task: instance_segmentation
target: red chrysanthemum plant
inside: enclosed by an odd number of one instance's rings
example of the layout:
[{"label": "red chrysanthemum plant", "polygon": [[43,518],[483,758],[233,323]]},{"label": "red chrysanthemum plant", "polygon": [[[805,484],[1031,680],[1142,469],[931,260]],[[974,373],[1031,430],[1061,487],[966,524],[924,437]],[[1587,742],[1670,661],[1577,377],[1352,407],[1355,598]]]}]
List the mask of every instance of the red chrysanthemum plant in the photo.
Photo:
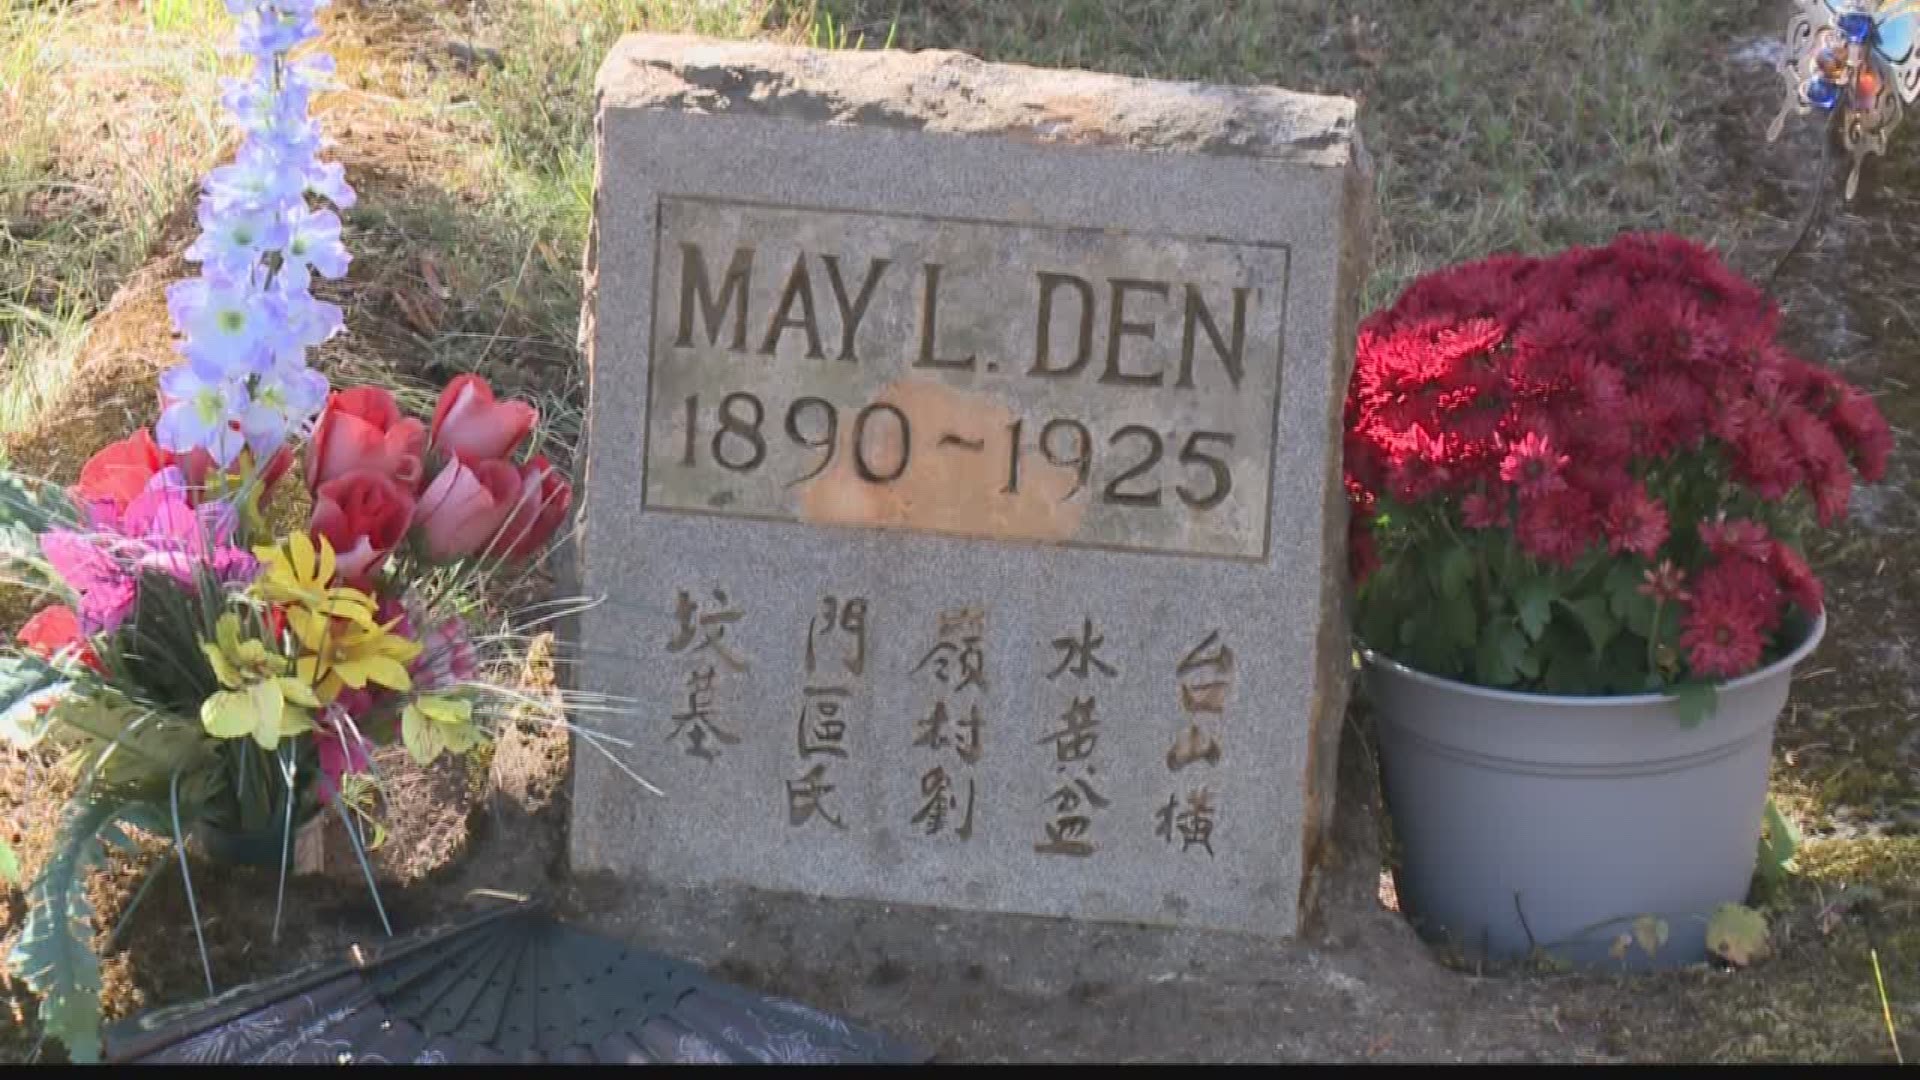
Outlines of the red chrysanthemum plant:
[{"label": "red chrysanthemum plant", "polygon": [[1419,670],[1480,685],[1557,694],[1679,693],[1701,712],[1713,683],[1751,672],[1797,646],[1822,608],[1822,590],[1797,541],[1809,525],[1831,526],[1844,516],[1855,474],[1870,482],[1882,477],[1891,446],[1890,429],[1870,397],[1835,374],[1790,354],[1775,341],[1776,304],[1701,246],[1673,236],[1627,236],[1605,246],[1541,258],[1502,256],[1426,275],[1362,325],[1346,412],[1346,484],[1352,508],[1350,546],[1359,633],[1366,646]]}]

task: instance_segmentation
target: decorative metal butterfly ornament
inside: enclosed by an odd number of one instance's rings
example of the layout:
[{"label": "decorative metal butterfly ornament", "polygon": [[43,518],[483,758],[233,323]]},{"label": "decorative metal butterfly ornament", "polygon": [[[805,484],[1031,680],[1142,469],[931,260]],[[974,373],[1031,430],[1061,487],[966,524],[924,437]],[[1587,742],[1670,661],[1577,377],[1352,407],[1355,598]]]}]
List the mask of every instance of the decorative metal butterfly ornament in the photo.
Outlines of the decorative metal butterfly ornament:
[{"label": "decorative metal butterfly ornament", "polygon": [[1899,123],[1903,107],[1920,98],[1920,0],[1799,0],[1787,27],[1786,55],[1780,67],[1787,84],[1786,102],[1768,130],[1769,142],[1779,138],[1789,111],[1803,115],[1815,110],[1838,114],[1841,144],[1853,159],[1844,195],[1853,198],[1866,154],[1885,154],[1890,132]]}]

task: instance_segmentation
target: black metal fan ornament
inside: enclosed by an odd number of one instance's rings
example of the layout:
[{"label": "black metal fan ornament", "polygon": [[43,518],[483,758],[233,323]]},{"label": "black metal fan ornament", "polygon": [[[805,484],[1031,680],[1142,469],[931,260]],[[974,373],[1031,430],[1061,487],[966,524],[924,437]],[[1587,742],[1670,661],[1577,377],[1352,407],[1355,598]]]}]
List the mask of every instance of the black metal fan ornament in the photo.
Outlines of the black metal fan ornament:
[{"label": "black metal fan ornament", "polygon": [[348,961],[323,963],[187,1005],[150,1012],[114,1026],[105,1035],[105,1059],[114,1063],[387,1064],[396,1063],[925,1063],[931,1056],[800,1004],[717,982],[690,965],[565,926],[548,916],[539,903],[522,900],[451,925],[352,949]]}]

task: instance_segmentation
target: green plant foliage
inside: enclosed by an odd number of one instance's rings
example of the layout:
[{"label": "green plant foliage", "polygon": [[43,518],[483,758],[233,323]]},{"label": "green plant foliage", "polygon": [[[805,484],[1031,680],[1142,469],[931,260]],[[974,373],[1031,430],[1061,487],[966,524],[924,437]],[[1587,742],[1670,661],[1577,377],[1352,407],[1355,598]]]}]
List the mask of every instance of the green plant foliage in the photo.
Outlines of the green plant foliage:
[{"label": "green plant foliage", "polygon": [[[1597,549],[1564,570],[1527,557],[1510,534],[1495,530],[1459,531],[1434,509],[1390,506],[1375,525],[1383,550],[1395,553],[1358,587],[1356,626],[1366,645],[1420,670],[1489,687],[1565,695],[1676,693],[1683,723],[1692,725],[1710,716],[1715,701],[1712,684],[1690,680],[1681,659],[1679,610],[1649,595],[1646,560]],[[1797,644],[1804,626],[1789,619],[1768,652],[1776,657]]]},{"label": "green plant foliage", "polygon": [[0,738],[18,748],[31,748],[48,732],[52,712],[44,706],[64,691],[68,684],[65,676],[50,665],[30,655],[0,655]]},{"label": "green plant foliage", "polygon": [[37,481],[0,466],[0,572],[33,586],[52,587],[55,579],[47,572],[40,554],[39,535],[51,527],[73,521],[77,515],[66,495],[57,486]]},{"label": "green plant foliage", "polygon": [[1776,801],[1770,797],[1766,805],[1763,834],[1759,843],[1757,862],[1758,872],[1763,882],[1771,886],[1779,884],[1787,877],[1789,864],[1798,850],[1800,839],[1798,831],[1780,809]]},{"label": "green plant foliage", "polygon": [[103,840],[128,849],[132,844],[118,825],[123,822],[157,830],[164,829],[163,816],[156,806],[105,798],[74,803],[64,821],[52,857],[28,891],[28,915],[20,937],[8,958],[8,967],[40,996],[40,1021],[46,1035],[60,1040],[74,1062],[89,1063],[99,1060],[101,964],[92,947],[94,913],[86,891],[88,875],[104,864]]},{"label": "green plant foliage", "polygon": [[1711,715],[1717,703],[1717,691],[1711,683],[1693,682],[1679,685],[1673,688],[1675,699],[1674,706],[1683,727],[1690,728],[1697,727]]}]

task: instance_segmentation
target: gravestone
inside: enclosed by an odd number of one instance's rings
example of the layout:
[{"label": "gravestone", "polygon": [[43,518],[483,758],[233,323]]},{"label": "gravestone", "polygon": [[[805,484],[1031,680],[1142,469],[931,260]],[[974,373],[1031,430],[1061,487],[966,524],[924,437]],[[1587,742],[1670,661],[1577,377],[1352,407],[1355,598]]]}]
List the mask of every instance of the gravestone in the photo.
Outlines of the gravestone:
[{"label": "gravestone", "polygon": [[1343,613],[1345,515],[1338,456],[1371,184],[1347,99],[989,64],[952,52],[838,51],[634,34],[621,40],[599,72],[598,175],[584,326],[591,372],[580,591],[603,600],[580,621],[579,687],[628,702],[622,714],[579,718],[613,739],[577,739],[572,863],[660,880],[998,911],[1293,934],[1327,827],[1350,654]]}]

